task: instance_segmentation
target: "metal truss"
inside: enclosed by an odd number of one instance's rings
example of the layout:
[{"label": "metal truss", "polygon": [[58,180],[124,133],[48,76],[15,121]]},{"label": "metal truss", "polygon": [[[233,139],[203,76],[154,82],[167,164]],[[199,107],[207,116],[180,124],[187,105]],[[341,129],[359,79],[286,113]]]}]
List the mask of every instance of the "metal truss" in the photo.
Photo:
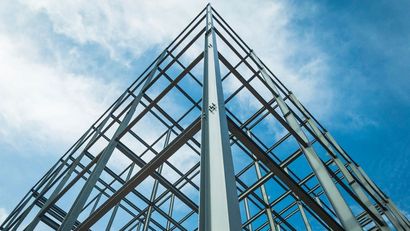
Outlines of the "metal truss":
[{"label": "metal truss", "polygon": [[30,190],[2,224],[0,230],[189,230],[355,230],[410,230],[410,224],[407,219],[331,135],[267,67],[213,8],[208,4],[136,80]]}]

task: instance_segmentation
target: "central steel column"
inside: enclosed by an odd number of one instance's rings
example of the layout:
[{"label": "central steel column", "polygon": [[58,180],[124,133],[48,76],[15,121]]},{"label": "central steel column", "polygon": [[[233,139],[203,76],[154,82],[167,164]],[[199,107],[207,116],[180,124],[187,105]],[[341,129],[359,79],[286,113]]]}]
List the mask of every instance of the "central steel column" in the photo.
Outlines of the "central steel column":
[{"label": "central steel column", "polygon": [[202,231],[236,231],[241,230],[241,219],[239,209],[239,205],[230,146],[227,122],[222,89],[222,85],[218,57],[218,52],[212,18],[212,10],[210,4],[207,5],[207,21],[205,39],[204,80],[203,93],[202,122],[201,163],[200,197],[199,220],[199,230]]}]

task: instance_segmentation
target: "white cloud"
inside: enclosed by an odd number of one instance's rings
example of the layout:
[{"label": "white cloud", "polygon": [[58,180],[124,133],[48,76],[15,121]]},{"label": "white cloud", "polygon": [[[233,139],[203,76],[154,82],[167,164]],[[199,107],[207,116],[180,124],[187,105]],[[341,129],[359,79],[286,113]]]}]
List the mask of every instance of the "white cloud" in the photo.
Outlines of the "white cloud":
[{"label": "white cloud", "polygon": [[189,16],[193,17],[202,6],[206,5],[198,1],[183,2],[181,1],[123,1],[119,2],[107,1],[92,2],[88,1],[79,1],[59,2],[45,0],[41,1],[27,1],[21,2],[35,12],[44,12],[50,19],[56,33],[62,34],[80,43],[92,42],[103,46],[109,51],[113,59],[122,59],[121,54],[127,51],[132,53],[137,56],[156,44],[169,43],[170,39],[176,35],[187,23]]},{"label": "white cloud", "polygon": [[0,224],[7,218],[8,214],[6,210],[7,209],[1,208],[0,209]]},{"label": "white cloud", "polygon": [[[46,34],[32,39],[48,38],[57,35],[68,38],[75,44],[97,44],[107,50],[113,59],[128,64],[135,58],[154,46],[159,45],[164,46],[170,42],[190,20],[205,6],[206,2],[198,1],[123,1],[119,3],[108,1],[91,2],[85,1],[56,2],[47,0],[37,1],[19,1],[21,10],[15,23],[20,25],[19,31],[14,31],[13,38],[5,29],[0,44],[4,51],[0,56],[2,68],[1,84],[3,101],[0,105],[2,113],[0,119],[6,124],[1,131],[2,136],[11,141],[26,132],[34,134],[35,140],[62,140],[66,142],[78,136],[118,94],[118,85],[106,83],[91,76],[74,74],[69,70],[76,63],[81,64],[82,60],[77,51],[80,47],[53,47],[58,54],[58,49],[69,49],[73,57],[65,60],[60,55],[56,55],[53,60],[44,61],[32,46],[49,45],[27,39],[23,39],[26,27],[31,24],[20,23],[37,16],[51,25],[53,34]],[[326,54],[317,47],[311,34],[299,34],[290,24],[300,12],[286,2],[279,2],[262,1],[257,4],[250,2],[235,3],[231,1],[213,3],[218,11],[273,70],[303,102],[313,107],[313,112],[326,116],[331,110],[333,93],[328,88]],[[294,61],[295,57],[301,57],[304,61]],[[25,92],[25,97],[19,93]],[[127,53],[134,54],[128,57]]]},{"label": "white cloud", "polygon": [[[152,46],[160,44],[164,46],[170,42],[188,22],[192,18],[205,6],[206,1],[182,1],[178,0],[166,1],[124,1],[120,3],[109,1],[99,1],[99,3],[84,1],[72,1],[63,3],[48,0],[30,1],[21,2],[33,11],[45,13],[50,19],[55,31],[80,43],[93,42],[105,47],[110,53],[112,58],[130,62],[129,57],[125,58],[122,54],[126,51],[131,51],[137,57]],[[314,12],[314,6],[308,5],[302,7],[293,5],[283,1],[261,1],[256,4],[252,2],[242,2],[238,4],[232,1],[214,2],[213,5],[228,22],[261,57],[268,65],[302,101],[312,107],[313,111],[324,116],[330,114],[333,95],[332,91],[328,88],[328,79],[326,79],[328,73],[326,53],[320,50],[315,42],[315,37],[310,33],[300,33],[293,28],[291,22],[301,16],[302,11]],[[296,57],[304,61],[293,61]]]},{"label": "white cloud", "polygon": [[14,146],[23,146],[28,143],[41,145],[57,143],[72,143],[75,137],[79,137],[104,110],[117,94],[116,84],[108,84],[93,78],[71,74],[61,69],[33,60],[36,52],[29,42],[1,35],[0,40],[0,93],[0,121],[2,125],[0,129],[0,136],[2,141]]},{"label": "white cloud", "polygon": [[401,213],[402,211],[402,213],[406,218],[410,220],[410,213],[408,211],[404,210],[400,210]]}]

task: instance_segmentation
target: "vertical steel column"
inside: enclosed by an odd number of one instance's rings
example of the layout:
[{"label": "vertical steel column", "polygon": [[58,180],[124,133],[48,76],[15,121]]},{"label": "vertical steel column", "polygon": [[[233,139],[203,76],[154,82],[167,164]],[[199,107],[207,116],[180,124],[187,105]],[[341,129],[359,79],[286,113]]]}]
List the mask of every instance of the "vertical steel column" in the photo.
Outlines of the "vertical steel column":
[{"label": "vertical steel column", "polygon": [[241,230],[241,221],[238,198],[231,151],[222,87],[215,32],[213,26],[212,9],[209,3],[207,9],[205,43],[204,76],[203,94],[201,144],[200,200],[199,217],[199,231],[217,231],[221,230],[230,231],[236,231]]},{"label": "vertical steel column", "polygon": [[[119,202],[114,208],[108,223],[106,227],[106,231],[110,231],[115,218],[117,212],[120,204]],[[133,163],[130,168],[125,181],[128,181],[130,178],[132,174],[135,164],[136,163]],[[101,194],[99,195],[102,195],[102,191]]]},{"label": "vertical steel column", "polygon": [[73,204],[70,210],[67,214],[58,230],[63,231],[67,231],[71,230],[81,211],[88,198],[100,176],[103,170],[111,156],[118,142],[117,140],[118,136],[122,133],[129,123],[147,87],[150,83],[156,71],[166,52],[164,50],[160,57],[157,61],[150,73],[139,93],[134,99],[128,111],[116,131],[109,143],[102,153],[100,158],[96,164],[96,165],[76,199]]},{"label": "vertical steel column", "polygon": [[[172,217],[173,211],[174,209],[173,208],[174,206],[175,194],[172,194],[170,199],[170,203],[168,212],[168,216],[171,217]],[[166,230],[170,230],[171,226],[171,224],[170,220],[167,220],[166,229]]]},{"label": "vertical steel column", "polygon": [[[296,204],[297,202],[298,209],[300,213],[302,218],[307,231],[311,231],[312,230],[310,224],[308,220],[305,212],[301,201],[300,200],[298,196],[293,193],[294,196],[297,200]],[[284,171],[289,174],[288,168],[286,167],[285,166]]]},{"label": "vertical steel column", "polygon": [[314,196],[316,197],[314,198],[319,205],[323,208],[323,205],[319,197],[318,196]]},{"label": "vertical steel column", "polygon": [[[372,192],[377,195],[381,198],[383,204],[394,217],[396,220],[396,225],[398,221],[398,224],[400,226],[395,228],[406,230],[410,228],[410,225],[407,219],[401,213],[388,197],[379,189],[365,172],[359,165],[352,164],[351,167],[352,169],[359,178],[366,185],[367,185]],[[392,219],[392,223],[394,223]]]},{"label": "vertical steel column", "polygon": [[[47,208],[54,199],[60,192],[64,187],[70,178],[75,169],[85,155],[86,151],[98,138],[101,131],[109,119],[111,114],[119,107],[122,102],[122,100],[126,94],[125,92],[124,92],[115,104],[111,111],[106,117],[97,127],[94,132],[93,136],[84,148],[84,149],[71,165],[63,179],[61,180],[48,199],[32,221],[27,227],[24,231],[32,231],[38,224],[40,220],[40,218],[43,214],[45,212],[44,209]],[[67,158],[66,162],[67,162],[69,158]]]},{"label": "vertical steel column", "polygon": [[301,201],[298,198],[297,205],[299,210],[301,214],[301,216],[303,220],[307,231],[312,231],[310,224],[308,220],[304,209]]},{"label": "vertical steel column", "polygon": [[270,88],[278,105],[290,127],[308,144],[307,148],[300,144],[301,148],[327,196],[335,211],[342,225],[347,230],[356,231],[363,230],[358,222],[331,178],[325,166],[318,156],[313,148],[309,143],[308,139],[295,117],[286,104],[280,96],[278,90],[257,56],[252,52],[252,56],[260,68],[262,78]]},{"label": "vertical steel column", "polygon": [[[369,209],[380,221],[374,220],[376,219],[371,218],[375,223],[381,230],[385,231],[389,230],[387,226],[382,217],[365,193],[362,188],[347,169],[343,163],[338,156],[333,153],[327,153],[334,161],[334,162],[340,170],[357,196]],[[300,102],[291,91],[289,97],[300,111],[304,114],[307,120],[307,123],[311,128],[313,132],[318,138],[328,149],[333,151],[332,145],[328,141],[324,136],[324,135],[320,130],[316,124],[309,115],[309,114]]]},{"label": "vertical steel column", "polygon": [[[270,228],[270,230],[275,231],[276,231],[276,226],[270,206],[269,198],[268,198],[264,184],[263,183],[260,187],[262,195],[262,198],[265,203],[265,210],[268,220]],[[255,160],[255,162],[254,163],[257,176],[257,178],[259,181],[262,177],[262,176],[259,163],[255,156],[253,155],[252,155]],[[250,138],[252,138],[252,135],[249,129],[247,132],[247,133]]]},{"label": "vertical steel column", "polygon": [[[144,226],[143,231],[148,231],[149,227],[149,224],[151,217],[152,212],[154,205],[152,204],[148,206],[147,215],[144,222]],[[154,203],[156,196],[159,184],[159,180],[155,179],[152,191],[150,198],[151,203]],[[165,139],[164,146],[163,148],[165,149],[169,142],[170,137],[171,133],[172,130],[170,128],[167,133]],[[158,169],[158,173],[161,174],[163,167],[164,164],[162,164]]]},{"label": "vertical steel column", "polygon": [[93,214],[96,209],[98,204],[100,200],[102,195],[104,194],[100,193],[97,197],[97,199],[96,199],[92,208],[89,214],[89,215]]},{"label": "vertical steel column", "polygon": [[[78,150],[78,149],[87,139],[88,134],[92,131],[91,126],[80,138],[57,162],[46,174],[42,179],[40,179],[36,185],[32,188],[30,192],[36,192],[42,188],[37,197],[34,197],[34,199],[29,206],[25,209],[23,213],[19,216],[18,215],[20,211],[33,197],[33,195],[29,196],[28,197],[29,193],[26,195],[16,208],[3,223],[6,224],[7,219],[11,219],[5,227],[6,231],[13,227],[12,231],[17,230],[26,217],[31,211],[40,197],[41,197],[50,190],[50,187],[54,184],[57,177],[61,178],[60,171],[66,166],[70,156]],[[61,174],[64,174],[64,170],[63,172]]]},{"label": "vertical steel column", "polygon": [[410,223],[409,221],[397,207],[395,204],[390,198],[386,197],[387,201],[387,204],[395,213],[403,223],[404,226],[407,226],[407,228],[410,228]]},{"label": "vertical steel column", "polygon": [[[250,213],[249,205],[248,203],[248,199],[246,196],[243,201],[244,201],[244,205],[246,218],[248,220],[251,218]],[[253,231],[252,224],[253,223],[249,223],[248,225],[248,229],[249,231]]]},{"label": "vertical steel column", "polygon": [[[372,196],[376,198],[380,198],[380,203],[387,207],[388,211],[385,213],[388,219],[392,222],[393,226],[399,230],[404,230],[399,217],[397,217],[401,215],[396,214],[388,203],[386,198],[383,192],[381,192],[371,179],[367,175],[361,167],[355,164],[355,163],[345,151],[340,146],[333,137],[327,130],[325,133],[326,138],[334,145],[337,150],[345,159],[350,161],[349,166],[352,171],[357,177],[364,187]],[[407,226],[410,228],[410,225]]]}]

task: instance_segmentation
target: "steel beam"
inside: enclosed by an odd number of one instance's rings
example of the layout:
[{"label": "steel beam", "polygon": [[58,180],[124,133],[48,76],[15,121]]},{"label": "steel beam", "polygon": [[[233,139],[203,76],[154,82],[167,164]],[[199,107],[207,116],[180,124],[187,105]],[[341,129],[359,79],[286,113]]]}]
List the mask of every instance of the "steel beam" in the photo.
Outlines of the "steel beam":
[{"label": "steel beam", "polygon": [[263,67],[258,58],[253,54],[256,62],[259,67],[263,79],[272,93],[285,119],[289,125],[303,140],[307,146],[299,144],[309,163],[326,194],[344,228],[348,230],[357,231],[362,230],[355,217],[331,178],[325,167],[313,148],[309,143],[309,141],[296,119],[293,113],[281,97],[274,83]]},{"label": "steel beam", "polygon": [[[262,195],[263,202],[265,203],[265,207],[266,215],[268,219],[269,226],[271,231],[276,231],[276,226],[272,212],[271,208],[269,205],[269,201],[267,193],[264,184],[262,184],[261,183],[260,188]],[[259,180],[262,178],[261,167],[260,167],[258,159],[253,155],[253,158],[256,159],[254,162],[257,178]],[[253,137],[249,129],[247,132],[247,133],[249,137]]]},{"label": "steel beam", "polygon": [[[336,142],[330,134],[297,99],[214,9],[208,4],[126,90],[99,118],[91,127],[57,162],[29,191],[1,225],[0,230],[18,230],[22,224],[30,223],[26,230],[39,228],[37,224],[41,222],[53,229],[67,230],[72,229],[87,230],[103,217],[107,217],[106,230],[113,229],[122,211],[131,217],[117,230],[187,230],[243,230],[257,231],[266,230],[295,230],[293,218],[297,216],[301,227],[304,222],[306,230],[313,230],[313,218],[328,230],[358,230],[356,224],[349,228],[348,218],[362,227],[386,231],[392,225],[398,230],[403,231],[410,228],[408,220],[396,206]],[[181,145],[186,145],[195,157],[201,156],[185,173],[167,160]],[[145,122],[146,118],[166,127],[166,132],[156,138],[154,142],[146,140],[133,130],[134,125]],[[268,121],[271,114],[287,131],[286,135],[272,139],[255,132]],[[262,106],[249,115],[238,114],[237,105],[231,107],[245,90]],[[106,164],[114,148],[133,162],[121,172],[111,170]],[[236,144],[251,160],[234,173],[230,147]],[[171,113],[161,104],[175,94],[177,103],[184,102],[182,116]],[[364,210],[356,217],[345,212],[349,209],[337,189],[341,190]],[[64,203],[64,208],[56,206],[72,190],[79,184],[81,179],[86,182],[72,205]],[[298,175],[299,169],[288,168],[305,155],[313,169],[308,168],[305,178]],[[205,40],[204,51],[197,56],[190,56],[192,62],[185,64],[184,57],[201,39]],[[135,188],[149,176],[153,177],[154,183],[150,197]],[[240,59],[233,65],[219,53],[216,42],[217,37],[219,43]],[[120,140],[125,134],[143,146],[141,152],[136,152]],[[262,97],[253,83],[260,80],[273,94]],[[225,96],[221,87],[236,77],[240,83]],[[108,146],[99,153],[89,152],[100,138],[108,142]],[[170,137],[172,132],[177,138],[161,151],[156,150],[165,136]],[[320,158],[312,147],[321,146],[331,158],[326,161]],[[256,167],[256,181],[249,185],[247,175],[252,167]],[[196,76],[195,66],[200,62],[205,58],[203,76]],[[300,144],[295,150],[288,150],[286,142],[294,138]],[[200,195],[200,205],[186,193],[191,190],[197,190]],[[268,180],[280,187],[281,193],[270,194]],[[195,94],[187,83],[203,89],[203,98]],[[174,173],[171,181],[162,169],[165,164]],[[182,203],[184,214],[175,214],[179,207],[176,200]],[[137,103],[141,109],[137,116],[132,115]],[[183,128],[198,116],[200,110],[202,114],[187,129]],[[240,214],[238,202],[244,202],[244,212]],[[155,156],[148,162],[144,161],[148,154]],[[198,218],[199,222],[197,229],[192,222]],[[142,95],[146,88],[154,91]],[[133,166],[141,170],[134,175]],[[240,215],[247,217],[241,225]],[[196,134],[202,126],[202,135]],[[114,135],[107,135],[111,130],[115,131]],[[199,143],[195,134],[203,140]],[[160,92],[155,91],[155,87],[160,87]],[[134,197],[141,202],[134,203]],[[241,71],[248,68],[250,73]],[[220,63],[228,68],[219,67]],[[27,221],[28,216],[34,220]]]},{"label": "steel beam", "polygon": [[[398,213],[392,208],[387,199],[385,195],[374,183],[367,175],[361,167],[357,165],[345,151],[337,142],[331,134],[326,130],[324,135],[330,143],[332,143],[337,150],[345,159],[349,161],[349,165],[351,170],[356,176],[367,192],[371,194],[373,198],[379,198],[379,202],[389,210],[384,212],[387,217],[392,223],[395,228],[398,229],[410,228],[410,224],[406,218],[400,217],[402,216],[400,212]],[[393,216],[390,215],[393,214]]]},{"label": "steel beam", "polygon": [[270,159],[265,154],[240,128],[235,124],[232,120],[228,119],[228,124],[230,132],[249,150],[271,171],[296,195],[324,221],[328,226],[334,230],[344,230],[333,218],[308,195],[283,169],[276,163]]},{"label": "steel beam", "polygon": [[199,131],[201,122],[197,119],[189,126],[175,139],[159,154],[152,159],[149,163],[139,170],[137,174],[135,175],[128,181],[108,199],[91,215],[85,220],[82,223],[78,228],[78,230],[87,230],[113,207],[118,203],[131,191],[145,179],[150,175],[174,153],[181,147]]},{"label": "steel beam", "polygon": [[104,168],[111,156],[118,142],[117,139],[124,130],[129,123],[147,87],[150,83],[159,65],[163,60],[163,58],[166,52],[164,51],[161,56],[157,61],[150,73],[139,94],[133,101],[131,106],[109,143],[105,149],[96,165],[76,199],[71,207],[71,208],[60,227],[58,231],[67,231],[71,230],[73,225],[75,221],[78,217],[89,196],[91,192],[102,172]]},{"label": "steel beam", "polygon": [[[106,231],[110,231],[116,215],[119,207],[119,204],[117,204],[114,208],[109,220],[109,221],[106,227]],[[128,181],[130,178],[132,174],[135,164],[133,163],[132,163],[130,168],[129,169],[127,176],[125,181]]]},{"label": "steel beam", "polygon": [[[144,221],[144,226],[143,231],[148,231],[150,221],[153,208],[153,205],[150,205],[147,212],[147,215]],[[154,203],[158,189],[159,183],[160,182],[156,179],[154,182],[153,187],[150,198],[151,203]],[[165,140],[164,145],[164,150],[167,145],[168,145],[170,137],[171,131],[172,130],[168,130]],[[157,170],[158,174],[161,174],[163,166],[162,164]]]},{"label": "steel beam", "polygon": [[[359,184],[355,180],[352,175],[347,169],[338,156],[331,153],[327,153],[334,161],[338,168],[339,168],[351,187],[358,197],[376,218],[372,218],[380,229],[384,231],[389,230],[386,224],[381,216],[371,202]],[[307,123],[311,128],[313,132],[318,138],[328,149],[332,149],[331,145],[320,130],[313,120],[309,117],[307,112],[300,102],[294,95],[292,92],[289,97],[296,106],[307,118]]]},{"label": "steel beam", "polygon": [[[108,114],[104,119],[98,126],[92,137],[84,149],[71,165],[68,170],[64,177],[59,183],[50,196],[47,200],[43,207],[40,210],[30,224],[26,227],[25,231],[32,231],[37,225],[40,220],[40,218],[44,212],[44,211],[61,191],[71,177],[73,172],[84,156],[87,149],[91,147],[92,144],[99,138],[100,134],[100,132],[105,125],[108,121],[110,117]],[[110,114],[114,112],[120,105],[121,104],[124,97],[125,97],[126,93],[124,92],[117,101],[112,108]],[[66,161],[68,161],[68,157]]]}]

